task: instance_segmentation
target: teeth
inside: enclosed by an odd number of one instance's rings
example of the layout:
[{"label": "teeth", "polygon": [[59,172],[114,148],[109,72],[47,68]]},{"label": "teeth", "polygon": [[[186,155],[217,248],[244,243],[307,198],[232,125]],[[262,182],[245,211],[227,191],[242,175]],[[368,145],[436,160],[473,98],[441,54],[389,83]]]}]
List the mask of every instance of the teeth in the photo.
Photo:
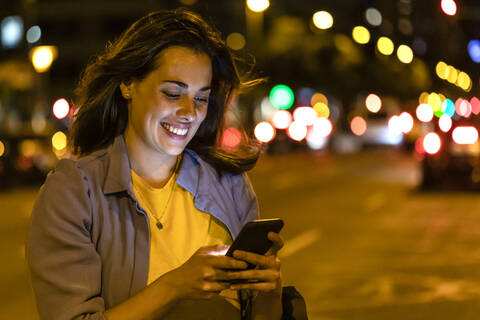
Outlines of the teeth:
[{"label": "teeth", "polygon": [[177,135],[183,136],[187,134],[188,130],[189,129],[184,129],[176,128],[166,123],[161,123],[162,126],[169,131]]}]

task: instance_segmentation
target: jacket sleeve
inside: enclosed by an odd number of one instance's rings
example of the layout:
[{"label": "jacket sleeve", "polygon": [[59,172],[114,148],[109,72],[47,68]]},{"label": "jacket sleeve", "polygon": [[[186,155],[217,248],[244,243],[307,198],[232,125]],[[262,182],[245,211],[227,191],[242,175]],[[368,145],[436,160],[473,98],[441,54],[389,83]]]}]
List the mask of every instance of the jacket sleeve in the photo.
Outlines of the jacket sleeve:
[{"label": "jacket sleeve", "polygon": [[237,205],[236,207],[239,218],[243,225],[248,222],[254,220],[259,219],[259,208],[257,198],[247,174],[244,172],[243,174],[232,176],[232,182],[233,194],[234,200]]},{"label": "jacket sleeve", "polygon": [[62,160],[55,171],[50,173],[40,191],[33,210],[27,242],[27,260],[38,309],[41,319],[57,320],[64,319],[105,319],[104,314],[105,307],[101,292],[101,260],[91,239],[92,209],[90,195],[86,178],[76,163],[70,160]]}]

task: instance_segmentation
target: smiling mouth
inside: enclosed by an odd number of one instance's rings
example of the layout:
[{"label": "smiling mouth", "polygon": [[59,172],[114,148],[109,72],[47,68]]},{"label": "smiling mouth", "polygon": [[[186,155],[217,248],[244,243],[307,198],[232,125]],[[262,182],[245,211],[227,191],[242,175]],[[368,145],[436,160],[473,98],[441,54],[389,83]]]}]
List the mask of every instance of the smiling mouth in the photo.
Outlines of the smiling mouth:
[{"label": "smiling mouth", "polygon": [[178,136],[184,136],[187,134],[188,130],[188,128],[181,128],[173,126],[165,122],[161,122],[161,126],[171,133],[172,133]]}]

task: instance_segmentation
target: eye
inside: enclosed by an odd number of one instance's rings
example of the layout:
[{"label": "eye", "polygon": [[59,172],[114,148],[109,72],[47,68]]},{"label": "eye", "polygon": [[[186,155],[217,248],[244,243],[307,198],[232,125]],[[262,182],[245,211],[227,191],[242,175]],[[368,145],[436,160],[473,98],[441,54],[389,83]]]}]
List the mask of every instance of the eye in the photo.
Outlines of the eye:
[{"label": "eye", "polygon": [[175,93],[171,93],[167,91],[163,91],[163,93],[167,98],[172,99],[177,99],[181,96],[180,95]]},{"label": "eye", "polygon": [[202,103],[208,103],[208,99],[209,101],[208,97],[195,97],[195,101]]}]

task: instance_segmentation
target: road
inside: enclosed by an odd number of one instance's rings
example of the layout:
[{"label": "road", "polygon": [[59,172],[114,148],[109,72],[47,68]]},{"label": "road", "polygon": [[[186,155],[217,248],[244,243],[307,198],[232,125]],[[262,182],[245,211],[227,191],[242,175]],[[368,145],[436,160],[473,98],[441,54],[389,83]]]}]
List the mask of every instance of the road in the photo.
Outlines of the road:
[{"label": "road", "polygon": [[[426,193],[418,191],[419,167],[412,157],[398,152],[377,150],[355,155],[334,156],[322,153],[262,156],[256,168],[249,174],[259,199],[262,217],[282,217],[286,223],[282,232],[285,243],[281,257],[285,285],[295,285],[306,299],[310,320],[359,319],[477,319],[480,312],[480,228],[476,227],[480,218],[480,197],[475,193]],[[24,241],[30,213],[37,189],[31,187],[0,192],[0,208],[3,218],[0,222],[2,236],[0,258],[3,262],[0,271],[0,319],[38,319],[27,277],[24,258]]]}]

